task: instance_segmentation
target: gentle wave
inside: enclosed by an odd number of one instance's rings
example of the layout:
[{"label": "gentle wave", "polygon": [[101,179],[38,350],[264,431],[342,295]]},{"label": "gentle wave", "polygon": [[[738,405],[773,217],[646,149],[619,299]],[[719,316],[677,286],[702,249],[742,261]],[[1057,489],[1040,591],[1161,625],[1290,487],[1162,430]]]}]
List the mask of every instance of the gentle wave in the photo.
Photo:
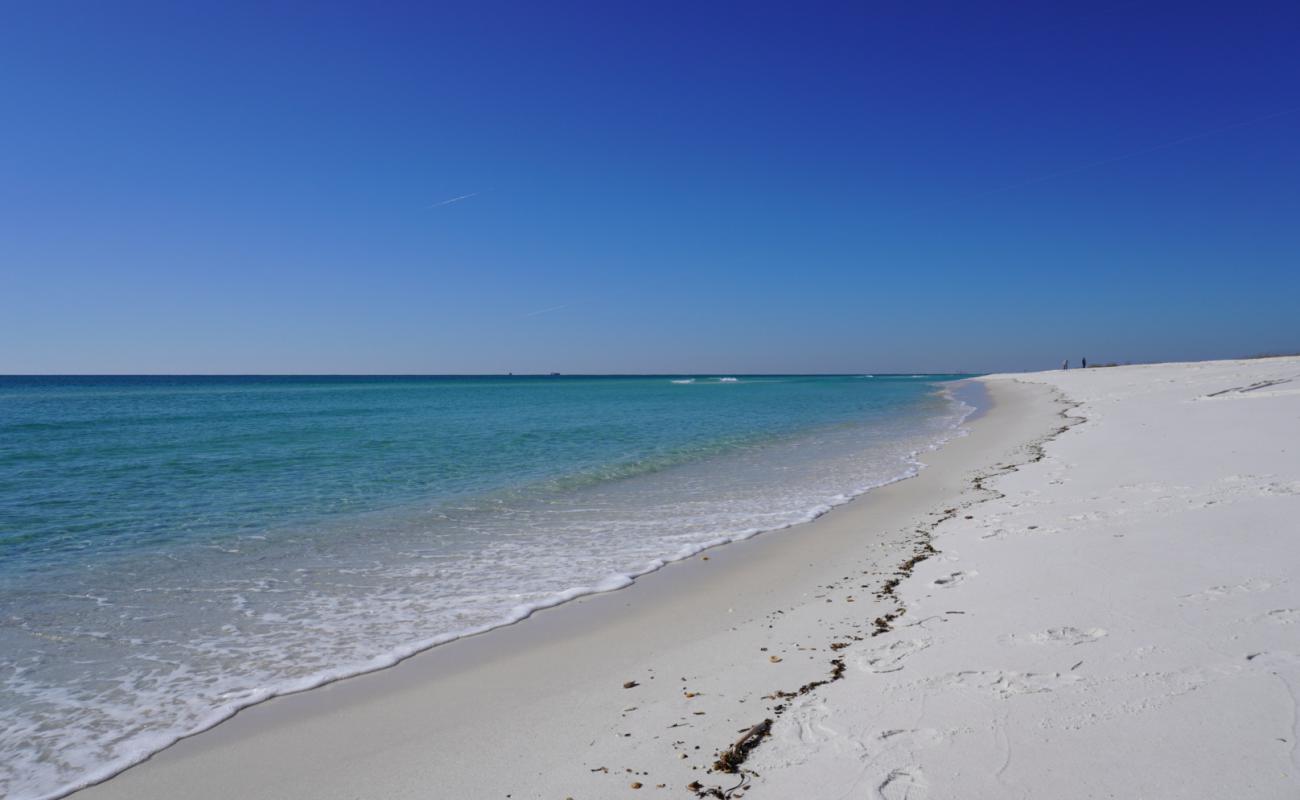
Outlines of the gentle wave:
[{"label": "gentle wave", "polygon": [[[50,720],[87,712],[87,694],[53,684],[22,664],[3,683],[8,693],[46,704],[24,717],[14,716],[0,738],[0,752],[13,759],[8,795],[52,799],[115,774],[185,736],[210,728],[247,706],[388,666],[437,645],[522,621],[535,612],[582,596],[624,588],[641,576],[716,546],[804,523],[876,487],[911,477],[920,469],[919,455],[960,433],[960,425],[973,409],[949,397],[943,414],[893,423],[881,432],[858,425],[826,427],[764,440],[741,437],[599,467],[463,502],[361,514],[300,536],[277,532],[252,533],[168,552],[181,566],[143,587],[127,577],[106,580],[108,585],[74,586],[44,614],[77,607],[84,624],[61,631],[72,653],[102,657],[126,646],[139,666],[115,678],[121,685],[89,699],[100,706],[78,738],[66,735],[55,751],[40,751]],[[467,539],[429,539],[428,531],[470,531],[487,537],[495,546],[464,562]],[[168,638],[215,613],[228,619],[227,627],[200,633],[201,641],[168,645]],[[180,696],[190,703],[184,716],[147,718],[130,734],[112,727],[147,710],[174,709]],[[575,584],[552,586],[578,555],[592,558],[593,578]],[[799,466],[802,484],[786,473],[780,486],[770,484],[773,464]],[[500,588],[485,595],[473,588],[491,568],[500,571]],[[241,564],[274,565],[270,570],[247,577]],[[187,579],[228,573],[229,577],[205,584]],[[442,591],[448,604],[431,606],[430,591]],[[294,649],[311,645],[334,648],[321,653]],[[844,484],[845,476],[856,473],[873,477]],[[425,636],[416,632],[435,623],[443,627]],[[314,556],[306,559],[301,548],[310,543]],[[285,642],[286,630],[299,638]]]}]

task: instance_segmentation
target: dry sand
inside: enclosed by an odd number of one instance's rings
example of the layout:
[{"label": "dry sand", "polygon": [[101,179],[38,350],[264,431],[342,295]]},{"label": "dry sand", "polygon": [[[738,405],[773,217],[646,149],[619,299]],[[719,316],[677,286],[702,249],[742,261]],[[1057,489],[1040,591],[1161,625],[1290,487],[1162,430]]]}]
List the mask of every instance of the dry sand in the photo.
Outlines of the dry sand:
[{"label": "dry sand", "polygon": [[[1046,373],[985,379],[996,405],[962,437],[923,458],[929,466],[916,478],[878,489],[812,523],[717,549],[638,580],[634,586],[541,612],[526,622],[431,650],[397,667],[262,704],[76,797],[81,798],[526,798],[691,797],[690,784],[738,797],[1297,797],[1295,690],[1300,686],[1300,582],[1296,519],[1300,519],[1300,358]],[[738,775],[709,770],[719,751],[765,718],[775,723]],[[1205,395],[1284,377],[1295,382]],[[1062,431],[1065,410],[1087,420]]]},{"label": "dry sand", "polygon": [[799,701],[748,766],[764,775],[754,797],[983,798],[1300,798],[1296,699],[1300,677],[1300,358],[1043,373],[1018,378],[1056,387],[1079,404],[1070,413],[1083,421],[1047,444],[1043,460],[984,482],[997,495],[938,528],[934,543],[943,554],[922,564],[898,590],[909,624],[851,651],[847,679]]}]

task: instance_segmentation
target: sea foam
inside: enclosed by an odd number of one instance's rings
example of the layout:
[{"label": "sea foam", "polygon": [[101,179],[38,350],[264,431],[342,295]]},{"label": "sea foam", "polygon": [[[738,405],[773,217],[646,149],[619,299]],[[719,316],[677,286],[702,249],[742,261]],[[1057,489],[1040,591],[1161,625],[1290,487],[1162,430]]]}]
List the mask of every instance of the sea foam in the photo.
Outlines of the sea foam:
[{"label": "sea foam", "polygon": [[[176,538],[106,551],[92,561],[33,559],[27,573],[6,572],[3,590],[14,621],[0,635],[6,677],[0,684],[6,729],[0,735],[0,793],[13,798],[52,798],[108,777],[186,735],[211,727],[251,704],[385,667],[432,647],[523,620],[535,612],[590,594],[617,590],[650,572],[718,546],[809,521],[871,489],[913,475],[921,468],[918,455],[955,434],[971,408],[921,385],[881,412],[856,421],[852,415],[762,436],[729,435],[681,454],[645,452],[636,462],[605,462],[564,475],[430,502],[405,501],[386,507],[251,527],[217,537]],[[692,403],[753,402],[729,391]],[[791,386],[746,383],[745,391],[790,392]],[[837,388],[812,384],[799,401]],[[774,421],[798,406],[773,407]]]}]

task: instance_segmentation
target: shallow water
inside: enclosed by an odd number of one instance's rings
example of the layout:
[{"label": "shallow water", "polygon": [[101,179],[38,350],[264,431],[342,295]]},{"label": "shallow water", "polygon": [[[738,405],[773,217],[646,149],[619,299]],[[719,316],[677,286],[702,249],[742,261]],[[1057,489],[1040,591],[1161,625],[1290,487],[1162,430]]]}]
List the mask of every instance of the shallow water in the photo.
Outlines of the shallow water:
[{"label": "shallow water", "polygon": [[521,618],[532,610],[592,591],[609,589],[704,547],[805,521],[858,494],[916,471],[915,454],[951,435],[970,406],[936,390],[936,382],[958,376],[788,377],[668,376],[628,378],[0,378],[0,795],[44,798],[107,775],[256,701],[385,665],[438,642]]}]

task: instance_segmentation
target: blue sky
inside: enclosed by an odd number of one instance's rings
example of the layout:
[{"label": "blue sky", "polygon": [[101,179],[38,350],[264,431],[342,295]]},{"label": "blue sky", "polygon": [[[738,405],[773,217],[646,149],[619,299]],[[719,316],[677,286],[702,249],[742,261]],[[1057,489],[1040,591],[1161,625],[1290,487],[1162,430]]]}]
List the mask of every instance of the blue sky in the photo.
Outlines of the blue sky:
[{"label": "blue sky", "polygon": [[106,3],[47,1],[0,5],[0,372],[667,372],[976,371],[1047,368],[1085,355],[1095,361],[1209,358],[1300,348],[1300,12],[1294,3],[1132,4],[846,3],[842,4],[562,3]]}]

